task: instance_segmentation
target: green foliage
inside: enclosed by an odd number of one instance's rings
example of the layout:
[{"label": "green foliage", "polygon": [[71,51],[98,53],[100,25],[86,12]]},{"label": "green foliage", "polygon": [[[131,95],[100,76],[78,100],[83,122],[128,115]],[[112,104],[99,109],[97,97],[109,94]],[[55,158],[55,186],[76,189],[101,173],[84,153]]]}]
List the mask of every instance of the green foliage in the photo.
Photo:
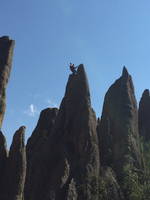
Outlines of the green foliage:
[{"label": "green foliage", "polygon": [[116,179],[116,177],[112,169],[111,168],[107,168],[107,169],[102,170],[102,173],[100,177],[99,184],[99,200],[122,200],[123,198],[123,196],[119,185]]},{"label": "green foliage", "polygon": [[[120,186],[123,193],[125,197],[125,200],[150,200],[150,142],[144,141],[142,138],[140,142],[141,146],[141,150],[143,158],[144,165],[144,169],[138,169],[135,167],[133,158],[129,154],[126,158],[126,163],[123,169],[122,174],[121,182]],[[105,176],[101,176],[99,182],[99,200],[107,200],[120,199],[115,197],[115,194],[119,192],[119,188],[115,182],[113,178],[113,173],[112,175],[108,169]]]},{"label": "green foliage", "polygon": [[129,164],[128,164],[124,167],[123,172],[123,182],[122,186],[126,199],[131,200],[142,200],[143,198],[143,185],[140,183],[139,176],[135,168]]},{"label": "green foliage", "polygon": [[123,189],[127,200],[150,200],[150,142],[144,141],[142,138],[140,142],[141,146],[141,149],[144,161],[144,168],[143,172],[139,171],[130,164],[126,164],[123,170],[123,178],[122,187]]},{"label": "green foliage", "polygon": [[149,175],[150,171],[150,141],[147,142],[142,139],[141,140],[141,146],[144,158],[144,161],[146,173],[148,173]]},{"label": "green foliage", "polygon": [[84,199],[96,200],[98,196],[98,188],[99,190],[98,185],[99,187],[98,182],[98,178],[94,176],[90,177],[84,182],[84,183],[77,186],[78,194],[79,192],[80,198],[81,196],[83,200]]},{"label": "green foliage", "polygon": [[150,141],[145,141],[142,137],[141,139],[141,147],[143,155],[144,161],[145,170],[143,178],[143,199],[141,200],[150,200]]},{"label": "green foliage", "polygon": [[101,178],[99,181],[99,200],[102,200],[107,199],[107,189],[106,182]]}]

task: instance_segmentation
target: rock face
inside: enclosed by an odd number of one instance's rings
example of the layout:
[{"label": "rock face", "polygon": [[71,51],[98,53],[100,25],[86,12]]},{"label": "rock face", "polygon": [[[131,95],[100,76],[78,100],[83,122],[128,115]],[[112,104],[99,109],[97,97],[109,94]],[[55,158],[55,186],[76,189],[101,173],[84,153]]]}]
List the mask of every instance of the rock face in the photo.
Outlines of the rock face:
[{"label": "rock face", "polygon": [[141,136],[147,141],[149,141],[150,139],[150,93],[148,89],[146,89],[143,93],[142,97],[139,104],[139,130],[140,136]]},{"label": "rock face", "polygon": [[7,154],[6,141],[5,137],[1,131],[0,132],[0,178],[1,176],[0,181],[0,199],[5,200],[5,194],[6,196],[5,192],[6,188],[5,189],[6,183],[5,183],[6,181],[6,174],[7,158]]},{"label": "rock face", "polygon": [[[25,199],[35,199],[34,196],[35,196],[37,191],[36,186],[39,182],[40,185],[41,179],[45,178],[45,182],[47,177],[44,177],[44,171],[42,170],[43,166],[42,163],[45,152],[43,152],[44,146],[46,143],[50,134],[51,134],[55,121],[58,111],[58,109],[56,108],[47,108],[41,112],[39,120],[35,129],[32,134],[27,143],[26,149],[27,153],[27,171],[25,187]],[[48,157],[49,156],[46,152],[46,156]]]},{"label": "rock face", "polygon": [[138,122],[138,116],[137,105],[134,93],[134,89],[131,76],[128,73],[126,68],[124,67],[122,75],[109,89],[105,97],[103,109],[102,116],[100,124],[98,128],[100,143],[101,161],[102,165],[112,167],[118,176],[119,177],[125,164],[130,162],[136,167],[140,168],[142,164],[141,162],[141,158],[139,145]]},{"label": "rock face", "polygon": [[41,151],[42,145],[44,145],[47,140],[48,136],[49,136],[54,125],[55,121],[58,111],[58,109],[56,108],[47,108],[41,112],[40,117],[38,121],[37,125],[31,136],[28,140],[26,148],[28,161],[30,162],[30,157],[37,152],[38,154],[40,149]]},{"label": "rock face", "polygon": [[6,96],[5,92],[8,81],[10,75],[12,60],[13,51],[14,47],[14,41],[9,39],[9,37],[5,36],[4,36],[0,38],[0,128],[2,125],[2,123],[5,111],[5,106],[6,108],[5,102]]},{"label": "rock face", "polygon": [[[42,158],[40,161],[40,167],[38,170],[37,179],[38,177],[38,173],[44,175],[34,183],[25,193],[25,200],[65,200],[65,199],[69,200],[74,199],[82,200],[84,199],[89,200],[98,198],[97,194],[95,191],[95,185],[98,184],[99,166],[99,154],[97,137],[96,130],[96,118],[91,106],[89,89],[87,80],[83,65],[80,65],[76,74],[70,75],[67,85],[65,95],[63,99],[51,134],[49,134],[48,139],[42,154]],[[32,188],[32,192],[28,192]]]},{"label": "rock face", "polygon": [[[142,156],[140,150],[139,131],[146,141],[150,139],[150,95],[148,90],[144,91],[139,108],[139,118],[132,80],[125,67],[123,70],[122,76],[111,86],[106,94],[101,118],[97,120],[91,105],[90,95],[88,83],[85,71],[83,65],[79,65],[77,71],[70,75],[67,85],[64,97],[61,103],[59,110],[56,108],[48,108],[42,111],[36,127],[28,141],[25,148],[24,137],[25,127],[23,126],[18,129],[14,135],[11,147],[9,153],[7,151],[5,137],[0,130],[0,200],[126,200],[138,199],[137,194],[140,196],[144,194],[141,199],[148,199],[149,195],[149,188],[144,186],[149,183],[150,177],[145,179],[145,175],[142,170],[143,165]],[[5,92],[11,69],[14,41],[5,36],[0,38],[0,129],[1,127],[5,110]],[[147,155],[145,160],[150,157]],[[146,175],[150,174],[149,170]],[[143,191],[146,191],[145,195]]]},{"label": "rock face", "polygon": [[7,191],[7,200],[22,200],[23,198],[23,192],[25,179],[26,169],[26,154],[25,150],[24,137],[25,127],[23,126],[19,128],[14,135],[12,145],[11,144],[9,155],[7,169]]},{"label": "rock face", "polygon": [[[97,199],[96,193],[94,190],[95,188],[91,186],[97,183],[97,178],[99,174],[99,157],[98,144],[96,132],[96,119],[95,114],[91,107],[89,88],[87,78],[84,69],[83,65],[80,65],[76,75],[70,75],[67,85],[66,90],[65,96],[62,102],[56,123],[54,134],[56,136],[56,140],[59,145],[63,151],[62,159],[64,157],[68,164],[68,171],[65,176],[66,180],[62,182],[62,191],[67,192],[66,188],[67,188],[73,178],[75,183],[78,199]],[[61,147],[60,140],[63,146]],[[58,141],[59,137],[60,139],[59,144]]]}]

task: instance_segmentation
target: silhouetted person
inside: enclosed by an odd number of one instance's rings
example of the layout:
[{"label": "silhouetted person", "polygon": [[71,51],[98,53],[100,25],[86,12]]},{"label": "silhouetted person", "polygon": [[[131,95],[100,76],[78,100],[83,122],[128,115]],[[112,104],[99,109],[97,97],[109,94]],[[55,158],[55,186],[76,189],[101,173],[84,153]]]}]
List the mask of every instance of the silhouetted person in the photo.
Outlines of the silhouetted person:
[{"label": "silhouetted person", "polygon": [[77,66],[76,68],[74,64],[70,63],[70,68],[71,72],[75,75],[76,74],[76,70]]}]

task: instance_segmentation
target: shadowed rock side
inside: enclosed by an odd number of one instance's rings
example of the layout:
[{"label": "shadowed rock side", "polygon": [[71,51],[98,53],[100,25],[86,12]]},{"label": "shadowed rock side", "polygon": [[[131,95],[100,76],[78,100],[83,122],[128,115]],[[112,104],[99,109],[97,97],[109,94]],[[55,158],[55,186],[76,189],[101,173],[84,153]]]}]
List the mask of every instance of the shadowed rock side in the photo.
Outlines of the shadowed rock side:
[{"label": "shadowed rock side", "polygon": [[23,192],[25,179],[26,169],[26,154],[25,150],[24,139],[25,127],[23,126],[19,128],[14,135],[12,143],[9,154],[7,170],[7,184],[6,186],[7,190],[6,192],[7,196],[7,200],[22,200],[23,198]]},{"label": "shadowed rock side", "polygon": [[[150,95],[149,90],[145,90],[141,99],[139,107],[139,118],[138,114],[132,79],[125,67],[124,67],[122,75],[109,89],[105,96],[103,110],[101,119],[96,120],[95,114],[91,106],[89,87],[83,64],[79,66],[76,73],[75,71],[70,76],[66,87],[66,91],[59,110],[56,108],[48,108],[42,111],[36,127],[28,141],[25,149],[24,139],[25,127],[23,126],[18,129],[14,135],[11,147],[9,153],[7,151],[5,137],[0,130],[0,200],[118,200],[149,199],[149,184],[150,180],[149,163],[149,143],[145,143],[139,141],[139,133],[146,141],[150,141]],[[1,128],[5,110],[5,92],[11,69],[14,41],[9,39],[9,37],[5,36],[0,38],[0,128]],[[145,152],[145,157],[141,154],[140,147],[143,147],[143,155]],[[98,132],[99,141],[96,137]],[[145,164],[143,169],[143,159]]]},{"label": "shadowed rock side", "polygon": [[150,93],[148,89],[144,91],[141,99],[139,105],[139,130],[140,136],[141,136],[147,141],[149,141],[150,139]]},{"label": "shadowed rock side", "polygon": [[[39,119],[36,127],[32,134],[27,143],[26,149],[27,155],[27,170],[25,188],[25,199],[31,199],[34,197],[34,193],[36,193],[36,185],[38,180],[40,185],[40,179],[41,179],[44,177],[45,181],[47,177],[45,177],[44,176],[44,171],[42,171],[42,164],[41,164],[43,156],[45,156],[43,152],[43,150],[44,146],[47,141],[49,135],[50,135],[55,122],[56,117],[58,112],[58,109],[56,108],[47,108],[41,112],[40,117]],[[49,156],[46,152],[46,156],[48,157]]]},{"label": "shadowed rock side", "polygon": [[31,154],[36,152],[39,148],[42,143],[42,140],[44,144],[46,140],[47,142],[47,139],[54,125],[55,121],[58,111],[58,109],[56,108],[46,108],[48,109],[44,109],[41,113],[36,127],[31,136],[28,140],[26,149],[29,160],[30,160],[30,156],[32,156]]},{"label": "shadowed rock side", "polygon": [[119,178],[125,163],[129,163],[138,168],[140,168],[142,164],[141,162],[141,158],[139,145],[138,122],[138,116],[137,105],[134,93],[134,89],[131,76],[128,73],[125,67],[124,67],[122,75],[109,89],[105,96],[103,109],[101,121],[99,124],[98,131],[100,143],[101,163],[105,166],[111,166]]},{"label": "shadowed rock side", "polygon": [[5,105],[6,93],[6,88],[10,74],[12,61],[12,57],[13,53],[14,45],[15,42],[14,41],[9,39],[9,37],[5,36],[4,36],[0,38],[0,128],[2,125],[2,123],[5,111],[6,103]]},{"label": "shadowed rock side", "polygon": [[7,158],[7,154],[6,141],[5,137],[1,131],[0,132],[0,198],[1,200],[5,200],[6,196],[4,195],[6,195],[5,193],[6,187],[5,189],[6,183],[5,183],[6,181],[6,172]]},{"label": "shadowed rock side", "polygon": [[94,113],[91,107],[89,90],[88,83],[84,69],[83,65],[80,65],[76,74],[70,76],[67,84],[65,96],[62,101],[56,120],[54,127],[52,131],[45,146],[41,160],[41,166],[38,173],[43,175],[35,182],[34,189],[32,186],[32,193],[27,193],[25,200],[71,200],[80,200],[87,199],[85,200],[97,199],[97,192],[95,192],[95,185],[98,184],[99,166],[99,157],[98,144],[96,132],[96,118]]}]

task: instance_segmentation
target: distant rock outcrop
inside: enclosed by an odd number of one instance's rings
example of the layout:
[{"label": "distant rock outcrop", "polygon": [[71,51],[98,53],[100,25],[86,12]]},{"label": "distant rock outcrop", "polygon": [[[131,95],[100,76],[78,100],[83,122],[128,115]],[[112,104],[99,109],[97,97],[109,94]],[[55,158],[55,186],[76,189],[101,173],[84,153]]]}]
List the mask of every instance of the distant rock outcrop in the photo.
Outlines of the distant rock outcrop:
[{"label": "distant rock outcrop", "polygon": [[14,135],[11,147],[10,148],[8,161],[7,166],[7,176],[6,174],[7,180],[7,191],[6,191],[8,196],[7,200],[22,200],[23,198],[23,193],[25,180],[26,170],[26,156],[24,140],[25,127],[23,126],[19,128]]},{"label": "distant rock outcrop", "polygon": [[124,67],[122,75],[109,89],[105,97],[102,115],[101,121],[98,129],[99,133],[101,160],[102,165],[112,167],[118,176],[119,177],[126,162],[127,163],[131,163],[138,168],[140,168],[142,164],[140,152],[139,142],[138,123],[138,114],[137,105],[134,93],[134,89],[131,76],[128,73],[127,69]]},{"label": "distant rock outcrop", "polygon": [[142,136],[146,141],[150,141],[150,93],[148,89],[146,89],[143,93],[142,97],[139,104],[139,130],[140,136]]},{"label": "distant rock outcrop", "polygon": [[5,106],[6,94],[6,88],[10,74],[12,61],[12,57],[13,53],[14,45],[15,42],[14,41],[9,39],[9,37],[5,36],[4,36],[0,38],[0,126],[1,128],[3,119],[5,111],[6,104]]}]

